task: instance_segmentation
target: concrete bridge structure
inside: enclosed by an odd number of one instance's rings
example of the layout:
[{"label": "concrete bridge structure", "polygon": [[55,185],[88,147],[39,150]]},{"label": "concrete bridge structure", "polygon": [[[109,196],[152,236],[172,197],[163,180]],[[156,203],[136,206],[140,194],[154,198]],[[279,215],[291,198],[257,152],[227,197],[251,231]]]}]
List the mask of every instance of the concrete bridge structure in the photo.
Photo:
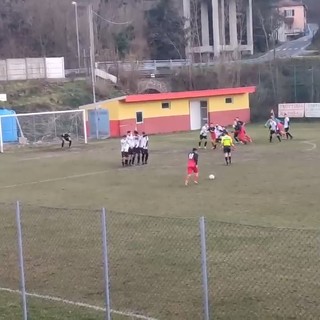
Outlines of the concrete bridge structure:
[{"label": "concrete bridge structure", "polygon": [[[200,0],[201,4],[201,41],[200,46],[194,47],[190,42],[186,50],[187,58],[194,54],[198,54],[202,56],[206,55],[209,59],[213,57],[218,57],[223,53],[230,53],[234,55],[238,55],[243,52],[247,52],[253,55],[253,29],[252,6],[252,0],[242,0],[242,6],[237,8],[238,0]],[[183,14],[186,19],[186,28],[192,27],[192,19],[195,19],[193,0],[183,0]],[[243,39],[243,35],[246,35],[246,39]],[[241,27],[239,21],[239,20],[241,20]],[[245,30],[240,30],[245,28]]]}]

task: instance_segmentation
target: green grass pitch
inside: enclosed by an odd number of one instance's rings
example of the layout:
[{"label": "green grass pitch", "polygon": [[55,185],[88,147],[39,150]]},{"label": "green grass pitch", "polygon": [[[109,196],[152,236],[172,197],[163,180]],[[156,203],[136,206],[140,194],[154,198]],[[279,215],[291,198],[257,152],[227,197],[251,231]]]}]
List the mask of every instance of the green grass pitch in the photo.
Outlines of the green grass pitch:
[{"label": "green grass pitch", "polygon": [[[200,185],[184,186],[188,151],[198,144],[198,132],[157,136],[150,136],[150,157],[148,166],[121,168],[119,141],[114,139],[82,145],[75,144],[70,150],[58,146],[12,149],[0,156],[1,168],[0,193],[0,286],[4,288],[19,289],[14,204],[18,199],[22,204],[22,216],[25,252],[27,291],[102,307],[104,302],[101,249],[100,208],[105,207],[108,213],[108,236],[110,244],[110,263],[112,306],[116,311],[140,314],[158,319],[200,319],[202,311],[201,273],[200,268],[198,218],[204,215],[207,219],[208,261],[211,310],[218,319],[320,319],[320,287],[318,283],[320,258],[318,248],[320,171],[319,166],[319,123],[294,124],[292,128],[293,140],[268,143],[268,130],[261,125],[252,125],[247,128],[255,143],[237,146],[233,156],[233,165],[225,167],[222,151],[208,149],[199,151]],[[83,307],[29,297],[31,319],[104,319],[102,312]],[[20,300],[17,294],[0,290],[0,319],[12,320],[21,317]],[[120,320],[129,318],[115,313],[113,319]],[[216,175],[216,180],[208,180],[209,173]]]}]

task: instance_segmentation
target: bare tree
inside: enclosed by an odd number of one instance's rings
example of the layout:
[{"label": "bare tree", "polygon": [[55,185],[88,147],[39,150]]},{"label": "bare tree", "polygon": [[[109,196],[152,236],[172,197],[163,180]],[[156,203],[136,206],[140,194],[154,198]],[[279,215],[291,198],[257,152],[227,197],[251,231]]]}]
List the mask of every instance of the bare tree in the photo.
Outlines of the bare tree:
[{"label": "bare tree", "polygon": [[[190,19],[190,41],[191,47],[200,47],[201,45],[201,34],[200,36],[201,28],[201,0],[191,0],[190,3],[191,14]],[[202,62],[202,58],[201,53],[198,54],[200,63]],[[192,60],[194,60],[195,56],[194,52],[192,52],[193,56]]]}]

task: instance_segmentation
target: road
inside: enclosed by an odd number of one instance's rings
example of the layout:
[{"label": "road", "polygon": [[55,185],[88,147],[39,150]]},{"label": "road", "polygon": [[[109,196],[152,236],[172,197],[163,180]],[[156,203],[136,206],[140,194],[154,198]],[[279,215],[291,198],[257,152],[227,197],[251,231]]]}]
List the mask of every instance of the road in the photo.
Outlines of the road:
[{"label": "road", "polygon": [[318,24],[308,24],[309,31],[307,35],[296,40],[290,41],[283,44],[275,49],[275,53],[273,49],[267,53],[259,58],[253,59],[256,62],[263,62],[271,60],[275,57],[279,59],[284,59],[299,56],[306,55],[306,49],[311,43],[313,36],[317,32],[318,28]]},{"label": "road", "polygon": [[[313,37],[319,28],[317,24],[308,24],[309,31],[307,35],[296,40],[287,42],[281,45],[274,50],[271,50],[265,54],[257,58],[247,59],[241,60],[240,63],[249,64],[261,63],[273,60],[274,58],[281,59],[289,59],[298,56],[302,56],[308,54],[307,48],[311,43]],[[120,63],[125,70],[129,71],[135,69],[145,76],[149,76],[154,73],[158,76],[165,76],[172,72],[173,69],[180,69],[178,68],[189,66],[191,62],[190,60],[159,60],[155,61],[151,60],[147,60],[143,61],[138,61],[134,63],[130,62],[122,62]],[[101,62],[97,63],[97,68],[109,72],[109,68],[115,67],[115,62],[111,61]],[[88,72],[85,69],[81,70],[76,69],[74,70],[66,70],[66,74],[79,74]],[[203,65],[213,65],[217,63],[217,61],[213,61],[208,63],[204,63]],[[239,61],[227,62],[230,63],[239,63]]]}]

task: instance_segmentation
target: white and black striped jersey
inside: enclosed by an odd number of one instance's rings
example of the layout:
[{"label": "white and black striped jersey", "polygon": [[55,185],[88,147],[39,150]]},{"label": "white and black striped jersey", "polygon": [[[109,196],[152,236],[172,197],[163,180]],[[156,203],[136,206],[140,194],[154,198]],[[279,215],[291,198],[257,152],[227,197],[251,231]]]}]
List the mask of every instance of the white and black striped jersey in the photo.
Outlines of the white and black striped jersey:
[{"label": "white and black striped jersey", "polygon": [[270,130],[276,132],[278,129],[277,122],[275,120],[271,120],[269,123],[269,126]]},{"label": "white and black striped jersey", "polygon": [[134,135],[133,140],[134,141],[133,143],[134,147],[133,145],[134,148],[139,148],[140,144],[140,142],[141,136],[139,135]]},{"label": "white and black striped jersey", "polygon": [[129,148],[134,148],[134,142],[133,135],[131,134],[129,135],[127,135],[126,139],[129,146]]},{"label": "white and black striped jersey", "polygon": [[205,136],[207,136],[209,131],[209,126],[207,125],[205,125],[201,128],[200,135]]},{"label": "white and black striped jersey", "polygon": [[124,137],[124,138],[121,139],[121,152],[128,152],[129,148],[129,144],[127,140],[128,139]]},{"label": "white and black striped jersey", "polygon": [[141,144],[140,144],[143,149],[147,150],[149,146],[149,137],[147,135],[143,135],[145,136],[142,136],[141,140]]},{"label": "white and black striped jersey", "polygon": [[289,128],[290,123],[290,119],[287,115],[284,119],[284,128]]}]

